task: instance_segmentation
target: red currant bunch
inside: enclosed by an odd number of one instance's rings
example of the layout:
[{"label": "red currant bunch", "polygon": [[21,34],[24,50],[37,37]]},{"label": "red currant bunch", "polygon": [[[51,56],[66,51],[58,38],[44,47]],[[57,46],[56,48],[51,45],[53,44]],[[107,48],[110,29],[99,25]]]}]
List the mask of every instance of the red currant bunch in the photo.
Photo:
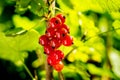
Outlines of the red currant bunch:
[{"label": "red currant bunch", "polygon": [[45,30],[45,34],[39,37],[39,44],[43,46],[44,48],[44,53],[49,56],[47,56],[47,61],[49,65],[53,66],[54,69],[58,71],[61,71],[63,69],[64,65],[62,62],[62,61],[64,58],[64,53],[60,50],[57,49],[62,45],[67,46],[71,46],[73,44],[73,40],[72,36],[69,35],[69,25],[68,27],[65,23],[65,16],[64,16],[61,14],[57,14],[56,16],[49,19],[46,31]]}]

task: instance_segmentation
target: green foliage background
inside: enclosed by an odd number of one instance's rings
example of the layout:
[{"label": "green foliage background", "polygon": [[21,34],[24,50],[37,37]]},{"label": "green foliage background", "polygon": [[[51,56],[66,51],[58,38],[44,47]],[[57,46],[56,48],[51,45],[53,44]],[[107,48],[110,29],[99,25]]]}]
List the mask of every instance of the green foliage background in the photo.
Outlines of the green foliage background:
[{"label": "green foliage background", "polygon": [[[66,17],[66,22],[65,22],[69,27],[70,25],[70,35],[72,35],[74,39],[74,44],[70,47],[66,47],[62,46],[58,49],[60,49],[64,52],[65,56],[64,64],[64,68],[62,72],[66,80],[72,79],[73,80],[104,80],[104,77],[108,77],[112,80],[119,80],[120,78],[120,0],[65,0],[56,0],[55,3],[56,6],[55,9],[56,14],[61,13],[65,15]],[[45,33],[46,25],[44,18],[44,14],[45,16],[48,11],[49,7],[45,3],[43,0],[0,0],[0,75],[1,79],[8,80],[33,80],[36,74],[38,78],[38,80],[45,80],[45,75],[46,77],[44,65],[45,63],[45,55],[43,52],[43,48],[42,46],[38,44],[39,36]],[[57,70],[56,72],[55,69],[53,73],[55,80],[58,80]]]}]

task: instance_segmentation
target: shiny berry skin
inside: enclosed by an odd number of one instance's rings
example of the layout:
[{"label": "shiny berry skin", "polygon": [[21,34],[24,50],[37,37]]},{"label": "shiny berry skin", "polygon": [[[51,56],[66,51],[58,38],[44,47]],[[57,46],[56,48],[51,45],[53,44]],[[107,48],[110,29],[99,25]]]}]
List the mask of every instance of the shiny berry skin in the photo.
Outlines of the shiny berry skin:
[{"label": "shiny berry skin", "polygon": [[65,16],[61,14],[57,14],[56,17],[60,18],[63,24],[65,21]]},{"label": "shiny berry skin", "polygon": [[54,69],[59,72],[63,69],[64,65],[62,62],[63,61],[58,61],[60,62],[55,65],[53,65]]},{"label": "shiny berry skin", "polygon": [[73,44],[73,40],[72,36],[66,35],[63,40],[62,43],[64,46],[71,46]]},{"label": "shiny berry skin", "polygon": [[50,38],[50,37],[54,37],[55,33],[57,30],[56,28],[47,28],[47,29],[45,33],[46,36]]},{"label": "shiny berry skin", "polygon": [[43,45],[41,46],[47,45],[48,41],[49,41],[47,36],[45,35],[41,35],[43,36],[40,36],[39,40],[39,44]]},{"label": "shiny berry skin", "polygon": [[52,22],[48,22],[48,28],[55,28],[56,27],[54,23]]},{"label": "shiny berry skin", "polygon": [[52,54],[55,54],[59,56],[57,57],[61,60],[64,59],[64,53],[60,50],[54,50]]},{"label": "shiny berry skin", "polygon": [[50,66],[58,64],[60,60],[58,56],[59,55],[53,54],[49,54],[47,58],[47,59],[48,64],[52,65]]},{"label": "shiny berry skin", "polygon": [[60,26],[62,23],[60,19],[56,17],[54,17],[50,19],[48,25],[49,27],[54,28],[60,27]]},{"label": "shiny berry skin", "polygon": [[47,45],[45,46],[44,47],[44,53],[48,55],[51,53],[52,53],[53,49],[54,50],[51,46]]},{"label": "shiny berry skin", "polygon": [[56,48],[61,47],[59,46],[63,43],[59,40],[60,39],[55,38],[51,39],[51,40],[49,44],[52,48]]},{"label": "shiny berry skin", "polygon": [[69,34],[69,32],[70,28],[68,28],[70,27],[65,24],[63,24],[62,23],[61,28],[65,28]]},{"label": "shiny berry skin", "polygon": [[65,28],[61,28],[57,30],[55,34],[55,37],[59,39],[60,39],[65,36],[68,32]]}]

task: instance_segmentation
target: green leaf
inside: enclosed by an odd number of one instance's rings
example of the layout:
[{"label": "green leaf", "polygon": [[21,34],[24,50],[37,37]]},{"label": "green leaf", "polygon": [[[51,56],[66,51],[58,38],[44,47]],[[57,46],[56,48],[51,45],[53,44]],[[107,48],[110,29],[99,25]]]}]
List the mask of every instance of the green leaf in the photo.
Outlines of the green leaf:
[{"label": "green leaf", "polygon": [[110,50],[110,55],[109,55],[112,66],[112,68],[113,72],[117,75],[116,76],[120,78],[120,51],[117,50],[113,48]]},{"label": "green leaf", "polygon": [[[98,32],[99,34],[99,30],[95,25],[95,24],[94,20],[93,20],[87,16],[81,13],[79,13],[79,18],[80,16],[79,21],[79,23],[81,27],[81,31],[83,35],[84,33],[87,39],[88,38],[92,37],[97,36]],[[86,25],[86,23],[87,23],[87,24]]]},{"label": "green leaf", "polygon": [[[80,63],[78,64],[73,65],[73,64],[67,65],[67,66],[64,66],[64,68],[62,72],[63,72],[63,74],[65,74],[66,76],[71,77],[72,76],[73,78],[78,78],[73,80],[89,80],[89,75],[87,74],[87,72],[85,72],[85,66],[83,67],[83,65],[81,65]],[[75,75],[79,74],[79,76],[81,76],[81,79],[80,79],[80,77],[76,76]],[[72,73],[73,73],[73,74]],[[67,74],[67,75],[66,74]],[[71,75],[72,74],[72,75]],[[73,77],[74,76],[74,77]]]},{"label": "green leaf", "polygon": [[23,7],[23,8],[28,6],[31,0],[18,0],[21,7]]},{"label": "green leaf", "polygon": [[[79,23],[78,19],[79,21],[78,14],[79,13],[72,11],[70,11],[69,14],[66,19],[66,23],[70,28],[70,34],[72,35],[76,35],[80,29],[79,30],[79,26],[78,21]],[[74,16],[74,17],[73,18],[73,16]]]},{"label": "green leaf", "polygon": [[36,0],[40,5],[45,6],[45,0]]},{"label": "green leaf", "polygon": [[57,0],[57,2],[62,10],[69,13],[71,11],[73,10],[66,5],[64,3],[62,0]]},{"label": "green leaf", "polygon": [[120,0],[96,0],[98,3],[103,9],[104,10],[110,14],[113,19],[120,19],[120,10],[119,12],[120,8]]},{"label": "green leaf", "polygon": [[28,8],[28,6],[31,1],[32,0],[25,0],[27,1],[22,0],[18,0],[16,1],[15,12],[20,14],[24,14],[25,12]]},{"label": "green leaf", "polygon": [[97,0],[101,7],[105,9],[109,12],[115,11],[119,11],[120,5],[120,0]]},{"label": "green leaf", "polygon": [[119,36],[120,34],[120,21],[119,20],[115,20],[112,25],[113,25],[115,31]]},{"label": "green leaf", "polygon": [[4,33],[0,33],[0,56],[1,54],[0,58],[4,59],[9,60],[17,64],[21,62],[23,59],[23,62],[25,57],[26,57],[25,55],[27,54],[26,51],[30,51],[34,50],[39,46],[38,42],[38,38],[39,36],[38,32],[35,31],[35,30],[31,30],[22,35],[20,35],[13,37],[9,37],[5,36],[5,35]]},{"label": "green leaf", "polygon": [[90,10],[96,12],[101,13],[105,12],[104,11],[97,1],[98,0],[75,0],[73,1],[71,0],[74,6],[74,8],[78,13],[78,11],[83,12]]},{"label": "green leaf", "polygon": [[73,6],[71,1],[69,0],[62,0],[63,3],[70,8],[73,9]]},{"label": "green leaf", "polygon": [[29,10],[36,15],[41,17],[42,16],[48,11],[48,9],[43,0],[32,0],[29,6]]},{"label": "green leaf", "polygon": [[109,71],[111,70],[105,69],[104,69],[97,67],[93,64],[87,64],[87,67],[91,74],[95,75],[104,76],[108,76],[112,78],[115,77],[112,72]]},{"label": "green leaf", "polygon": [[13,22],[16,28],[17,27],[21,27],[26,30],[28,30],[34,27],[35,27],[35,26],[37,22],[33,21],[32,21],[26,17],[22,17],[19,15],[14,15],[13,18]]},{"label": "green leaf", "polygon": [[28,9],[33,13],[36,15],[41,16],[43,16],[44,12],[46,12],[46,8],[47,10],[44,0],[25,0],[27,1],[22,0],[18,0],[16,1],[16,5],[15,8],[16,6],[15,11],[16,12],[20,14],[24,14]]}]

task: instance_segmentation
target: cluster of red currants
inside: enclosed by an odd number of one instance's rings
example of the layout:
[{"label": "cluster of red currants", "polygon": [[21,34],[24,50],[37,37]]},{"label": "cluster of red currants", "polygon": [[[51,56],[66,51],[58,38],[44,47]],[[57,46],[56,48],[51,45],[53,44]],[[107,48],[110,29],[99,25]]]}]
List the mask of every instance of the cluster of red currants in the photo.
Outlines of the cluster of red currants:
[{"label": "cluster of red currants", "polygon": [[44,35],[40,36],[39,41],[39,42],[43,47],[44,45],[44,53],[49,56],[47,56],[47,61],[49,65],[53,66],[54,69],[58,71],[61,71],[62,70],[64,66],[62,62],[62,61],[64,58],[64,53],[60,50],[57,49],[62,45],[67,46],[71,46],[73,43],[73,39],[69,34],[69,28],[65,23],[65,16],[64,16],[61,14],[57,14],[56,16],[49,19],[46,31]]}]

